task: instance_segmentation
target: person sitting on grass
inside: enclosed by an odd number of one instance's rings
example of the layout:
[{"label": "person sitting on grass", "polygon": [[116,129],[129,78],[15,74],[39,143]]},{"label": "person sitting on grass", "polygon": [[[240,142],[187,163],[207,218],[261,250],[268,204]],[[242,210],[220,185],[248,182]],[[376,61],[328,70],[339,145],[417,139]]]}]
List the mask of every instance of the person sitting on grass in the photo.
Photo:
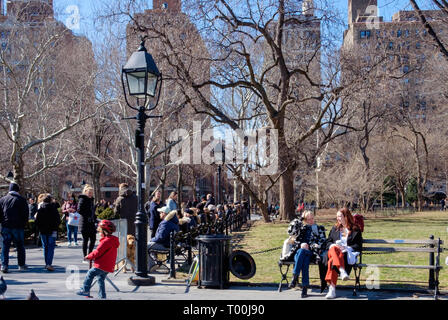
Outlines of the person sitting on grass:
[{"label": "person sitting on grass", "polygon": [[83,259],[94,261],[93,268],[90,269],[87,274],[82,287],[76,293],[77,295],[86,296],[90,296],[90,290],[92,282],[95,277],[98,279],[99,291],[99,299],[106,299],[105,282],[104,283],[107,274],[114,271],[117,255],[118,248],[120,244],[118,237],[111,235],[116,231],[116,226],[110,220],[103,220],[99,223],[97,231],[101,234],[101,238],[98,247]]},{"label": "person sitting on grass", "polygon": [[324,255],[324,262],[327,266],[327,272],[325,278],[326,282],[330,285],[328,294],[326,296],[327,299],[334,299],[336,296],[336,287],[338,276],[340,276],[342,280],[348,280],[352,265],[356,263],[356,258],[362,250],[362,234],[359,228],[355,223],[352,214],[348,208],[342,208],[337,213],[337,223],[333,226],[327,239],[326,247],[327,251]]}]

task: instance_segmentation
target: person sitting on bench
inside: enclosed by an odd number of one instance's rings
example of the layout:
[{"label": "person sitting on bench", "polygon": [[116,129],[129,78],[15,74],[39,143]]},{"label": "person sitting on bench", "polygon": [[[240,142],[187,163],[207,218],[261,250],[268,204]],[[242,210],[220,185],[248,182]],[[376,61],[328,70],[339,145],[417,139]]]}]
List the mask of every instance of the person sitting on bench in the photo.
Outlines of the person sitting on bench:
[{"label": "person sitting on bench", "polygon": [[[174,218],[177,214],[177,210],[169,211],[170,209],[166,206],[159,209],[161,222],[158,227],[156,233],[155,237],[152,238],[148,244],[148,250],[168,250],[170,246],[170,234],[172,231],[179,232],[179,226],[177,222]],[[150,270],[156,263],[150,255],[148,255],[149,259],[149,263],[148,270]]]},{"label": "person sitting on bench", "polygon": [[302,290],[301,297],[303,298],[307,297],[307,289],[309,286],[309,268],[310,262],[320,263],[321,259],[320,254],[322,253],[322,249],[326,240],[325,232],[325,228],[314,223],[314,213],[310,211],[305,211],[302,216],[305,223],[303,231],[300,233],[300,237],[297,239],[300,243],[300,248],[296,253],[294,257],[294,261],[293,278],[289,288],[292,288],[296,286],[301,270],[302,272]]},{"label": "person sitting on bench", "polygon": [[329,285],[329,291],[325,298],[330,299],[334,299],[336,296],[336,285],[339,274],[342,280],[348,280],[351,269],[351,265],[356,264],[356,258],[362,250],[362,234],[359,228],[354,222],[353,216],[348,208],[343,208],[337,212],[337,222],[332,228],[328,237],[326,246],[327,252],[324,253],[324,262],[327,267],[327,272],[325,278],[326,281]]}]

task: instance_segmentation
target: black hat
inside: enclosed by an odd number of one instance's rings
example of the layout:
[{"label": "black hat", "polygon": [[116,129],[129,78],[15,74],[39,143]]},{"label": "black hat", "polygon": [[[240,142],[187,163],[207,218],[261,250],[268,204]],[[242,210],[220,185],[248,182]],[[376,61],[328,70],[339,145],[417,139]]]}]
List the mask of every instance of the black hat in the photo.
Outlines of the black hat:
[{"label": "black hat", "polygon": [[19,185],[15,183],[10,183],[9,190],[10,191],[14,191],[19,192],[20,190]]}]

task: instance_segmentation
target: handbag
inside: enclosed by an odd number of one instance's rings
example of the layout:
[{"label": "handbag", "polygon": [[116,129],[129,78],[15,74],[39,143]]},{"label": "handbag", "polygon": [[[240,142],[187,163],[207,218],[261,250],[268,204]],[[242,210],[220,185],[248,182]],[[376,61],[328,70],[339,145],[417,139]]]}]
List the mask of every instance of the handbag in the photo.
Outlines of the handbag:
[{"label": "handbag", "polygon": [[78,212],[71,212],[70,214],[69,212],[68,225],[74,226],[78,226],[79,225],[79,221],[80,215]]}]

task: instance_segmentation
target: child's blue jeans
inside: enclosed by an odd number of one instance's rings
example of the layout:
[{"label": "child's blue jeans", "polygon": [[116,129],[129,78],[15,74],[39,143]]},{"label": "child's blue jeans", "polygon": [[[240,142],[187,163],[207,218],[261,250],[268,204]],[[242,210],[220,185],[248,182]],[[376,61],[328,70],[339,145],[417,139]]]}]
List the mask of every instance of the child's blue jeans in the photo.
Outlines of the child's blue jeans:
[{"label": "child's blue jeans", "polygon": [[98,287],[99,285],[99,290],[98,297],[101,299],[106,299],[105,283],[105,279],[108,273],[108,272],[102,270],[97,268],[91,268],[88,272],[84,281],[82,288],[85,292],[90,292],[90,289],[94,278],[97,277]]}]

